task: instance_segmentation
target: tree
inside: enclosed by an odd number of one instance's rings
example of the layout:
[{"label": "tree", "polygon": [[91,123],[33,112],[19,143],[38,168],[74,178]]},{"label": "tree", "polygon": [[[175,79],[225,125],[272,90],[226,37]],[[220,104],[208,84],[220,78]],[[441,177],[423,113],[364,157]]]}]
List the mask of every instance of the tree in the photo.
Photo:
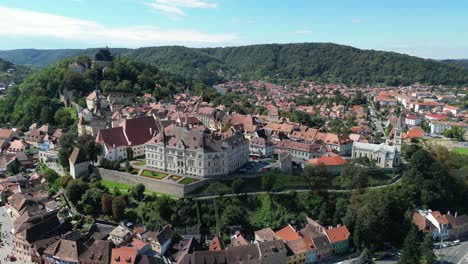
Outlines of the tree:
[{"label": "tree", "polygon": [[171,217],[174,213],[174,211],[172,207],[172,203],[170,199],[166,197],[164,197],[160,199],[159,204],[159,213],[160,217],[166,221],[170,221],[171,219]]},{"label": "tree", "polygon": [[274,174],[268,173],[264,174],[263,174],[261,178],[262,188],[268,192],[272,191],[273,188],[276,182],[276,178]]},{"label": "tree", "polygon": [[431,233],[427,233],[424,237],[420,247],[421,257],[421,263],[424,264],[430,264],[435,263],[437,259],[433,251],[433,239]]},{"label": "tree", "polygon": [[85,152],[87,160],[91,161],[94,164],[97,160],[98,153],[98,149],[97,145],[94,140],[89,140],[84,144],[83,151]]},{"label": "tree", "polygon": [[86,191],[82,196],[79,205],[82,206],[84,213],[88,215],[95,215],[101,208],[101,196],[103,195],[103,191],[99,189],[95,188],[93,188],[86,190]]},{"label": "tree", "polygon": [[113,218],[117,221],[123,220],[125,216],[125,211],[126,205],[125,198],[122,196],[117,196],[116,198],[115,196],[112,202],[112,210]]},{"label": "tree", "polygon": [[368,181],[367,168],[363,167],[363,165],[358,164],[354,162],[351,162],[344,167],[341,172],[341,176],[340,176],[343,181],[345,187],[351,189],[359,189],[363,188],[367,185]]},{"label": "tree", "polygon": [[133,156],[134,152],[133,154],[133,149],[131,147],[127,147],[126,149],[127,155],[127,160],[133,160],[134,157]]},{"label": "tree", "polygon": [[66,189],[66,194],[69,200],[72,204],[77,205],[81,198],[83,194],[88,188],[87,184],[84,183],[79,181],[71,181],[73,182],[69,183]]},{"label": "tree", "polygon": [[68,160],[73,149],[75,145],[75,141],[76,135],[72,133],[66,133],[61,136],[58,146],[59,144],[59,162],[64,168],[68,168],[69,164]]},{"label": "tree", "polygon": [[307,166],[302,174],[310,190],[316,193],[316,194],[320,194],[327,191],[328,185],[328,181],[327,172],[325,166],[320,165],[318,166]]},{"label": "tree", "polygon": [[60,180],[60,184],[62,188],[66,188],[67,187],[69,183],[73,181],[73,178],[69,175],[64,175],[66,176],[62,176]]},{"label": "tree", "polygon": [[244,181],[240,178],[238,178],[234,180],[231,184],[231,186],[233,193],[237,194],[240,193],[242,186],[244,183]]},{"label": "tree", "polygon": [[131,187],[130,193],[132,197],[138,201],[142,201],[144,197],[145,187],[145,185],[140,183],[136,185]]},{"label": "tree", "polygon": [[412,264],[419,263],[420,259],[420,237],[418,231],[417,226],[413,224],[409,232],[404,241],[404,245],[402,251],[402,255],[399,262],[401,264]]},{"label": "tree", "polygon": [[74,120],[72,118],[70,113],[67,109],[63,108],[59,108],[54,115],[54,119],[57,125],[62,128],[67,128],[70,126],[74,124]]},{"label": "tree", "polygon": [[238,225],[243,223],[244,222],[244,218],[245,213],[240,206],[239,206],[232,204],[228,204],[224,209],[222,212],[221,218],[222,224],[225,228],[226,227],[233,225]]},{"label": "tree", "polygon": [[52,118],[51,107],[47,105],[44,105],[41,109],[41,122],[44,124],[48,123],[52,121]]},{"label": "tree", "polygon": [[113,196],[108,193],[103,193],[101,197],[101,209],[103,213],[103,214],[111,216],[113,212],[112,210]]},{"label": "tree", "polygon": [[357,260],[356,264],[374,264],[375,262],[373,260],[372,253],[366,248],[364,248],[361,252]]}]

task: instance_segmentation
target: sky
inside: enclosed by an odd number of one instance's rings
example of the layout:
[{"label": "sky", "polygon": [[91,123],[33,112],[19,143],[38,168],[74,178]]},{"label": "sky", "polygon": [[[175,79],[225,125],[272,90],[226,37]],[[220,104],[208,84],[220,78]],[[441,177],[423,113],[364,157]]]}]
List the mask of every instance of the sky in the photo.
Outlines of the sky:
[{"label": "sky", "polygon": [[423,0],[0,0],[0,50],[25,48],[48,49],[104,47],[102,46],[134,48],[150,46],[181,45],[192,47],[217,47],[272,43],[315,42],[329,42],[353,46],[358,48],[391,51],[427,58],[439,59],[454,58],[468,58],[468,0],[449,0],[443,1]]}]

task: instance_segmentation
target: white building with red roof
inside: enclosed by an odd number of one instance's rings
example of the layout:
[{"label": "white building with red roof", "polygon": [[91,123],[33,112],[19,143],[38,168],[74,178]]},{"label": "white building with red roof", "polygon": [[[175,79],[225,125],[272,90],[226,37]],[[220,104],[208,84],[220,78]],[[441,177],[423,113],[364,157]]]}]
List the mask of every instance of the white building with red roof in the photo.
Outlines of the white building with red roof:
[{"label": "white building with red roof", "polygon": [[312,159],[309,162],[315,166],[325,166],[328,172],[335,175],[340,174],[343,167],[347,162],[345,159],[340,156],[326,156],[318,158]]},{"label": "white building with red roof", "polygon": [[449,112],[453,115],[457,115],[460,111],[460,108],[456,106],[448,105],[448,104],[443,107],[443,112]]}]

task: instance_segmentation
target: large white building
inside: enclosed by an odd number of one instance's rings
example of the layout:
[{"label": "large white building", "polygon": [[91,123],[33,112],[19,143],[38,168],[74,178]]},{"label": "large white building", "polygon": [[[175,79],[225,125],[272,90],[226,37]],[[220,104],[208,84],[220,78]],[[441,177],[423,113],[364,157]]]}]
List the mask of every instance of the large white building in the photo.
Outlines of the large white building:
[{"label": "large white building", "polygon": [[393,141],[393,145],[381,144],[364,143],[358,142],[354,142],[352,152],[352,158],[361,158],[366,157],[376,162],[376,166],[383,168],[391,168],[399,166],[401,161],[402,130],[402,126],[401,115],[398,120]]},{"label": "large white building", "polygon": [[248,161],[249,153],[249,145],[242,135],[237,134],[226,137],[222,135],[212,134],[202,131],[189,128],[187,124],[185,126],[173,125],[163,130],[145,144],[146,160],[146,167],[178,174],[192,175],[202,177],[213,177],[222,175],[226,175],[235,171],[244,165]]}]

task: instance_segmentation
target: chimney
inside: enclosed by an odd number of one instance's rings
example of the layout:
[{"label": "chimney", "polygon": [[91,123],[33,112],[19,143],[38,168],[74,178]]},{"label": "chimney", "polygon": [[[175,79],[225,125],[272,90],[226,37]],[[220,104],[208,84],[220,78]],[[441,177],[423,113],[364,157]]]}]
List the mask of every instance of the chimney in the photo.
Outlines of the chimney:
[{"label": "chimney", "polygon": [[149,129],[149,130],[151,137],[153,135],[151,126]]}]

